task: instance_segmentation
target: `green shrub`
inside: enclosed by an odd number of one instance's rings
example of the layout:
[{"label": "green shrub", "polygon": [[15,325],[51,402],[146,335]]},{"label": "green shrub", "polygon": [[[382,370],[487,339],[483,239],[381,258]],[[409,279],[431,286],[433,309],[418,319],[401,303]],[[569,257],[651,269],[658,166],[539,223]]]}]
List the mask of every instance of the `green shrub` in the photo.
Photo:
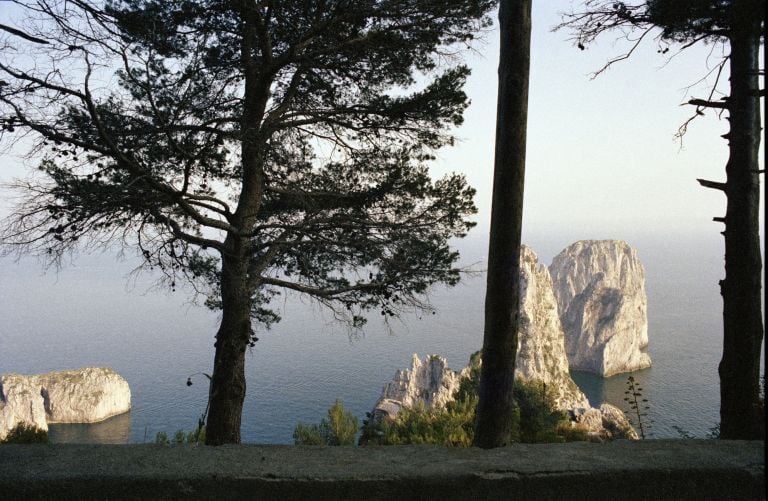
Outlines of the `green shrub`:
[{"label": "green shrub", "polygon": [[409,408],[402,408],[394,421],[386,420],[378,425],[370,425],[361,440],[361,444],[376,444],[389,445],[412,444],[435,444],[453,447],[466,447],[471,446],[474,435],[474,422],[476,402],[461,402],[456,405],[452,402],[443,409],[428,409],[422,404]]},{"label": "green shrub", "polygon": [[180,429],[175,432],[174,436],[173,443],[178,444],[182,444],[186,442],[186,438],[187,434],[182,430]]},{"label": "green shrub", "polygon": [[297,445],[327,445],[325,439],[321,433],[318,425],[306,425],[302,423],[298,423],[295,428],[293,434],[294,443]]},{"label": "green shrub", "polygon": [[517,437],[513,436],[513,440],[526,443],[561,442],[566,440],[561,434],[566,425],[570,426],[566,413],[556,409],[556,389],[539,381],[515,381],[514,397],[516,409],[515,417],[517,421],[513,427],[513,433],[517,432]]},{"label": "green shrub", "polygon": [[205,443],[205,427],[203,426],[186,433],[180,429],[175,432],[172,441],[165,432],[157,432],[155,438],[155,444],[166,445],[173,443],[174,444],[182,444]]},{"label": "green shrub", "polygon": [[324,445],[339,446],[354,445],[359,427],[359,423],[357,417],[345,409],[340,401],[336,400],[335,404],[327,411],[328,417],[322,419],[319,425],[306,425],[302,423],[298,423],[293,433],[294,443],[297,445]]},{"label": "green shrub", "polygon": [[337,446],[346,445],[354,445],[359,427],[358,419],[350,412],[346,411],[340,401],[336,400],[335,404],[328,410],[328,419],[323,419],[320,424],[320,433],[325,436],[328,444]]},{"label": "green shrub", "polygon": [[200,426],[194,430],[187,433],[186,440],[187,443],[195,443],[204,444],[205,442],[206,430],[206,426]]},{"label": "green shrub", "polygon": [[585,441],[589,441],[589,430],[582,424],[576,424],[572,423],[568,420],[564,420],[557,425],[557,434],[564,442]]},{"label": "green shrub", "polygon": [[26,444],[49,443],[48,432],[38,428],[32,424],[28,424],[24,422],[20,422],[11,430],[9,432],[3,440],[0,440],[0,444]]}]

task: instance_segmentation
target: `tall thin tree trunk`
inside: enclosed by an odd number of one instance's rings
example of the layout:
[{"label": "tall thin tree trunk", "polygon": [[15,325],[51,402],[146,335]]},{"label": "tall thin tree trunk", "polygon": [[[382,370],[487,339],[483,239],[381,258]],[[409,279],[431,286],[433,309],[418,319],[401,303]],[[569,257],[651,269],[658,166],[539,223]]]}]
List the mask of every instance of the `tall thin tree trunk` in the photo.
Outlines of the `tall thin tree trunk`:
[{"label": "tall thin tree trunk", "polygon": [[520,287],[520,257],[526,142],[531,23],[531,0],[501,0],[499,13],[500,27],[500,53],[494,179],[488,265],[484,337],[475,445],[484,448],[503,446],[509,442],[513,407],[513,386],[517,345]]},{"label": "tall thin tree trunk", "polygon": [[206,428],[206,445],[220,445],[230,443],[240,443],[241,438],[240,433],[243,404],[246,393],[245,364],[245,355],[251,332],[251,296],[246,284],[247,275],[244,261],[225,257],[222,262],[221,292],[222,296],[222,321],[216,337],[215,357],[211,383],[210,405]]},{"label": "tall thin tree trunk", "polygon": [[720,437],[724,439],[759,439],[763,430],[763,420],[759,413],[760,369],[761,344],[763,336],[761,301],[761,259],[759,233],[759,173],[758,152],[761,132],[760,119],[759,78],[760,15],[756,15],[759,3],[752,0],[736,0],[733,5],[730,65],[731,94],[728,103],[730,122],[729,144],[730,154],[726,169],[727,179],[725,189],[727,200],[725,223],[725,279],[720,283],[723,302],[724,335],[723,356],[719,366],[721,401]]}]

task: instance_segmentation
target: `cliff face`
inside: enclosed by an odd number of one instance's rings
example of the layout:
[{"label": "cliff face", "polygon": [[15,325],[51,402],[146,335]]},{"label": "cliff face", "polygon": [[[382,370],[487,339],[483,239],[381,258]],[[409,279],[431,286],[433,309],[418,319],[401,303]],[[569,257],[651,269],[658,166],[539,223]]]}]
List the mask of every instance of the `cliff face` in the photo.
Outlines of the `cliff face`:
[{"label": "cliff face", "polygon": [[[521,309],[516,362],[516,377],[525,380],[537,379],[558,390],[556,401],[558,408],[565,410],[580,407],[589,407],[588,400],[571,378],[564,343],[564,336],[557,310],[557,305],[552,287],[552,282],[546,267],[538,263],[537,256],[530,248],[524,246],[521,250]],[[449,369],[444,358],[434,355],[427,356],[423,361],[414,355],[409,370],[398,370],[391,382],[386,383],[372,413],[376,420],[386,416],[394,417],[401,407],[411,407],[419,403],[432,407],[441,407],[453,399],[453,395],[459,386],[461,378],[469,374],[469,366],[458,373]]]},{"label": "cliff face", "polygon": [[31,424],[42,430],[48,429],[45,413],[44,403],[41,393],[41,388],[32,380],[28,377],[14,374],[0,376],[0,440],[4,439],[8,432],[21,423]]},{"label": "cliff face", "polygon": [[555,257],[549,269],[552,277],[560,317],[565,334],[565,345],[571,369],[589,371],[605,376],[647,368],[651,365],[650,357],[640,350],[648,344],[647,321],[647,304],[644,271],[635,250],[625,242],[613,240],[595,241],[577,241]]},{"label": "cliff face", "polygon": [[[549,269],[539,263],[536,254],[524,245],[521,250],[521,305],[516,364],[516,378],[542,381],[559,392],[555,402],[559,409],[569,411],[573,426],[580,426],[587,431],[591,439],[627,438],[638,439],[637,434],[621,410],[607,403],[592,409],[587,398],[570,377],[569,368],[594,371],[605,375],[650,366],[650,359],[639,350],[647,344],[646,300],[644,286],[644,273],[634,250],[625,243],[617,241],[587,241],[575,243],[558,255]],[[386,384],[372,414],[375,420],[396,416],[402,407],[411,407],[420,403],[429,407],[441,407],[452,400],[462,378],[469,374],[469,366],[458,373],[448,368],[444,358],[432,354],[422,361],[414,354],[410,369],[397,371],[393,380]]]},{"label": "cliff face", "polygon": [[84,369],[49,373],[33,377],[42,389],[48,423],[95,423],[128,411],[131,407],[131,394],[127,381],[110,369],[104,368],[84,368]]},{"label": "cliff face", "polygon": [[571,378],[569,372],[569,363],[565,347],[564,334],[558,312],[558,308],[549,272],[546,267],[538,263],[538,258],[530,248],[523,246],[521,250],[521,306],[516,363],[516,377],[526,380],[536,379],[556,388],[559,393],[556,401],[559,408],[589,407],[588,400]]},{"label": "cliff face", "polygon": [[402,407],[410,408],[420,403],[430,408],[434,407],[440,408],[453,399],[453,394],[458,390],[462,374],[449,369],[445,358],[435,355],[426,356],[423,360],[419,359],[418,354],[413,354],[410,369],[397,370],[392,381],[385,384],[381,395],[372,412],[374,419],[380,420],[385,417],[395,417]]},{"label": "cliff face", "polygon": [[27,422],[47,431],[48,423],[92,423],[102,421],[110,417],[129,411],[131,407],[131,394],[127,381],[110,369],[102,368],[85,368],[78,370],[55,372],[40,375],[26,376],[11,374],[0,376],[0,396],[0,440],[20,422]]}]

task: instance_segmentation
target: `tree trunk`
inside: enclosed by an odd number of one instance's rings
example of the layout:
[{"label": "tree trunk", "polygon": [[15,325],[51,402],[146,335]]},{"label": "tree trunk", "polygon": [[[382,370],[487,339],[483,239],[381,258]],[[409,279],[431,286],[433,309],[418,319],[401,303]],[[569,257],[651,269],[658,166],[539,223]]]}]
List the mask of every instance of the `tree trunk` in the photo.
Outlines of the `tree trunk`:
[{"label": "tree trunk", "polygon": [[723,356],[719,366],[721,401],[720,437],[724,439],[756,439],[761,437],[764,425],[759,406],[761,344],[763,336],[761,301],[761,259],[759,235],[759,173],[758,152],[760,140],[760,107],[758,71],[759,67],[760,16],[755,15],[760,2],[736,0],[733,5],[730,65],[731,93],[728,102],[730,121],[729,146],[730,154],[726,168],[727,178],[725,189],[727,200],[725,223],[725,279],[720,283],[723,302],[724,335]]},{"label": "tree trunk", "polygon": [[[245,364],[245,355],[252,331],[251,318],[252,294],[260,286],[249,279],[249,266],[253,253],[248,237],[243,237],[232,231],[226,238],[222,255],[221,285],[222,321],[216,337],[216,349],[211,384],[210,406],[206,428],[206,445],[217,445],[232,443],[239,443],[243,404],[246,393]],[[261,206],[263,191],[263,165],[265,148],[259,130],[269,97],[270,80],[260,78],[258,65],[253,57],[254,49],[253,44],[257,37],[256,3],[250,0],[232,4],[240,11],[242,34],[241,59],[244,81],[243,112],[241,119],[241,140],[242,184],[235,213],[230,217],[230,224],[241,231],[247,231],[253,228]]]},{"label": "tree trunk", "polygon": [[251,295],[247,285],[247,277],[245,260],[226,257],[222,260],[221,290],[222,308],[222,320],[216,338],[214,365],[211,382],[210,405],[206,428],[206,445],[220,445],[230,443],[240,443],[241,438],[240,433],[243,404],[246,393],[245,364],[245,354],[251,332]]},{"label": "tree trunk", "polygon": [[517,345],[520,287],[520,257],[525,161],[531,25],[531,0],[501,0],[499,13],[500,27],[500,53],[494,179],[488,265],[484,336],[475,445],[484,448],[503,446],[509,442],[513,407],[513,386]]}]

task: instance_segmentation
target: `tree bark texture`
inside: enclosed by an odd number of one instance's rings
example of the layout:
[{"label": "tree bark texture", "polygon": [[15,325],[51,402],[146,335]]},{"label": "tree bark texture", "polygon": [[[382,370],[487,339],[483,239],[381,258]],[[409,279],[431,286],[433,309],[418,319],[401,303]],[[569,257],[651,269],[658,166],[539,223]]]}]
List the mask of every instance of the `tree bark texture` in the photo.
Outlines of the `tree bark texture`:
[{"label": "tree bark texture", "polygon": [[757,439],[762,435],[764,424],[759,405],[761,344],[763,336],[761,301],[761,258],[759,234],[759,170],[758,152],[761,132],[760,117],[759,78],[760,15],[755,15],[760,3],[753,0],[735,0],[733,6],[730,65],[731,93],[728,102],[730,123],[729,146],[729,158],[726,168],[727,179],[725,189],[727,204],[725,219],[725,279],[721,281],[721,293],[723,297],[724,342],[722,359],[719,366],[721,405],[720,437],[724,439]]},{"label": "tree bark texture", "polygon": [[[768,324],[768,306],[764,292],[763,295],[763,328]],[[768,247],[765,240],[766,230],[766,221],[764,217],[763,224],[763,256],[768,256]],[[768,99],[764,98],[762,100],[762,107],[763,117],[768,117]],[[767,52],[763,46],[763,57],[762,66],[764,71],[768,66],[768,50]],[[768,361],[768,343],[763,342],[763,361]],[[768,283],[768,267],[763,267],[763,284]],[[763,402],[763,413],[765,413],[765,405]],[[765,180],[765,175],[763,172],[763,180]],[[765,147],[764,149],[764,159],[765,161]],[[765,163],[768,163],[764,161],[764,167],[765,169]],[[765,85],[765,77],[763,80]],[[762,383],[766,383],[764,379]]]},{"label": "tree bark texture", "polygon": [[499,13],[500,27],[500,52],[495,157],[485,316],[484,338],[475,445],[484,448],[498,447],[508,444],[513,410],[513,386],[517,346],[520,291],[520,256],[525,164],[531,25],[531,0],[501,0]]},{"label": "tree bark texture", "polygon": [[222,264],[221,290],[222,298],[222,320],[216,338],[214,365],[211,383],[210,404],[206,427],[206,445],[220,445],[230,443],[240,443],[241,419],[244,399],[246,394],[245,355],[251,332],[251,296],[247,286],[244,260],[223,259]]}]

